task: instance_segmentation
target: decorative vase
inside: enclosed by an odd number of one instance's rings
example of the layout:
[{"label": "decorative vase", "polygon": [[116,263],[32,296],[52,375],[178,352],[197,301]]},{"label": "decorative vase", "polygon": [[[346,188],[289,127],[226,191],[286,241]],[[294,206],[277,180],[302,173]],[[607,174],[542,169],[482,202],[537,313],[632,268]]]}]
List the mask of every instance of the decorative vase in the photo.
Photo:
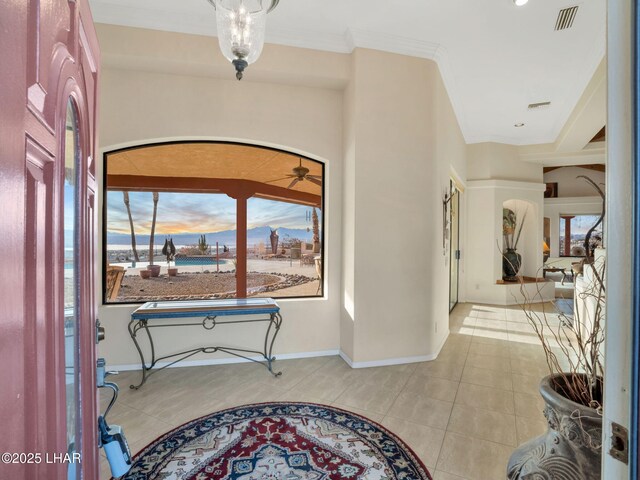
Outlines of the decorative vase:
[{"label": "decorative vase", "polygon": [[548,432],[518,447],[511,456],[508,464],[507,473],[508,480],[542,479],[584,480],[601,480],[601,456],[602,416],[594,409],[571,401],[558,392],[563,382],[563,375],[556,374],[544,378],[540,385],[540,392],[545,402],[544,414],[548,424]]},{"label": "decorative vase", "polygon": [[168,275],[171,276],[177,276],[178,270],[176,267],[170,267],[172,268],[168,268]]},{"label": "decorative vase", "polygon": [[517,275],[520,269],[521,265],[521,255],[517,253],[515,249],[507,249],[503,254],[503,280],[506,281],[513,282],[518,281]]},{"label": "decorative vase", "polygon": [[149,279],[151,276],[152,271],[143,269],[139,271],[141,278],[145,279]]},{"label": "decorative vase", "polygon": [[149,265],[147,266],[147,270],[151,272],[151,276],[154,277],[158,277],[160,273],[161,266],[159,265],[154,265]]}]

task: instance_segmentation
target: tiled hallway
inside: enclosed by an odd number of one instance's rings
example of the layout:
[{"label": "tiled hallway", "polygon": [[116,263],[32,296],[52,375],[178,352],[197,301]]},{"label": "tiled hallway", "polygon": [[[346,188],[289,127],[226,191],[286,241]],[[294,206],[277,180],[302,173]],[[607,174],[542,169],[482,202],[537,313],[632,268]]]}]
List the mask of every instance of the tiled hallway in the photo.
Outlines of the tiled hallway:
[{"label": "tiled hallway", "polygon": [[[543,404],[537,390],[540,379],[547,374],[545,359],[538,341],[519,308],[464,304],[456,307],[450,318],[451,334],[437,360],[418,364],[353,370],[339,357],[324,357],[276,362],[283,373],[281,378],[274,378],[261,367],[251,364],[243,364],[169,369],[158,373],[139,391],[129,390],[128,385],[139,377],[138,372],[124,372],[113,379],[121,386],[121,396],[108,421],[123,426],[133,452],[138,451],[159,435],[191,419],[228,407],[250,403],[272,401],[303,401],[332,405],[356,412],[382,424],[405,440],[422,459],[436,480],[504,480],[507,461],[513,449],[520,443],[545,431],[546,423],[542,414]],[[109,478],[107,463],[102,458],[101,478]],[[107,405],[104,394],[102,401],[103,408]]]}]

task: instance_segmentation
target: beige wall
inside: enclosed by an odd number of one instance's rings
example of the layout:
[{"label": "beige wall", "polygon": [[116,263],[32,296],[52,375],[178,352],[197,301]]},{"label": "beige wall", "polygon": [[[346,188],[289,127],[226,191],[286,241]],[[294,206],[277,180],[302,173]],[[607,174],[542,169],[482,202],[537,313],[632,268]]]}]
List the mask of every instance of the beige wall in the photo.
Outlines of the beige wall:
[{"label": "beige wall", "polygon": [[[198,71],[200,59],[217,53],[217,46],[200,37],[98,25],[98,31],[105,59],[102,72],[100,125],[99,140],[102,149],[169,139],[230,139],[269,145],[303,153],[326,163],[326,257],[327,294],[325,299],[281,300],[284,324],[276,345],[277,354],[338,350],[339,343],[342,189],[342,91],[331,86],[309,86],[251,81],[236,82],[231,66],[224,71],[224,78],[217,78],[214,71]],[[107,330],[107,339],[100,344],[100,354],[106,357],[109,364],[128,365],[138,361],[126,328],[133,306],[101,306],[98,315]],[[249,340],[258,346],[260,336],[231,326],[212,335],[215,343],[241,347]],[[187,347],[202,344],[202,329],[193,327],[180,332],[159,332],[160,340]],[[169,49],[161,55],[153,48],[153,44]],[[335,79],[340,77],[340,68],[335,68]],[[181,75],[182,70],[201,74]],[[175,41],[183,48],[179,51],[173,46]],[[255,76],[265,76],[254,68]],[[289,49],[279,55],[291,54]]]},{"label": "beige wall", "polygon": [[467,224],[469,238],[474,240],[467,242],[466,300],[472,302],[502,304],[515,303],[511,295],[505,295],[505,287],[495,283],[502,278],[502,250],[503,246],[502,221],[503,208],[511,206],[521,211],[528,207],[526,220],[518,248],[523,257],[520,274],[528,276],[540,276],[542,263],[543,205],[544,184],[540,183],[502,180],[469,180],[468,185],[468,209]]},{"label": "beige wall", "polygon": [[[276,346],[276,355],[341,350],[358,365],[435,357],[448,332],[448,270],[442,250],[442,197],[453,169],[464,181],[467,150],[436,64],[428,60],[362,49],[346,55],[267,45],[261,60],[247,70],[244,81],[238,83],[211,38],[102,25],[97,26],[103,52],[100,146],[103,150],[155,141],[178,139],[212,139],[237,140],[289,149],[327,163],[326,200],[326,299],[281,300],[284,324]],[[107,329],[107,340],[99,346],[110,365],[129,365],[138,361],[126,328],[133,306],[101,306],[100,317]],[[214,334],[215,344],[258,346],[259,338],[246,329],[227,327]],[[179,332],[160,332],[160,345],[198,346],[202,340],[201,328]]]},{"label": "beige wall", "polygon": [[[351,360],[360,365],[387,359],[424,359],[437,353],[448,332],[448,272],[441,246],[442,224],[442,195],[447,187],[452,163],[463,173],[466,164],[464,143],[435,63],[427,60],[362,49],[353,53],[354,77],[345,97],[347,122],[352,125],[346,136],[345,179],[353,177],[354,186],[350,195],[345,192],[344,219],[353,214],[353,227],[345,222],[345,236],[354,243],[353,280],[350,271],[344,273],[346,303],[342,319],[343,331],[353,329],[353,345],[349,344],[350,337],[342,339],[343,350],[352,348]],[[349,303],[351,294],[355,307],[350,311]]]},{"label": "beige wall", "polygon": [[577,177],[582,175],[587,177],[594,181],[605,192],[606,173],[579,167],[563,167],[544,174],[544,183],[554,182],[558,183],[558,197],[588,197],[597,195],[597,191],[587,182],[583,179]]},{"label": "beige wall", "polygon": [[543,168],[541,164],[530,163],[521,161],[518,157],[518,147],[510,145],[494,143],[481,143],[467,146],[467,179],[472,180],[487,180],[491,179],[525,181],[530,182],[542,182],[543,178]]},{"label": "beige wall", "polygon": [[342,257],[343,261],[341,274],[342,280],[341,315],[340,320],[340,349],[349,358],[354,358],[355,302],[355,283],[356,227],[355,202],[357,185],[355,180],[356,164],[356,120],[355,97],[355,62],[350,62],[350,80],[344,92],[343,100],[344,118],[344,129],[343,146],[344,150],[343,167],[343,195],[342,216],[343,248]]},{"label": "beige wall", "polygon": [[465,258],[465,299],[469,301],[500,304],[509,303],[504,287],[496,285],[496,281],[502,278],[502,211],[504,203],[515,200],[525,202],[530,206],[527,216],[526,228],[523,233],[518,250],[523,256],[522,275],[536,276],[542,263],[542,250],[535,247],[542,242],[543,194],[543,165],[521,161],[518,156],[519,147],[495,143],[467,145],[467,177],[468,181],[467,200],[466,234],[468,239]]}]

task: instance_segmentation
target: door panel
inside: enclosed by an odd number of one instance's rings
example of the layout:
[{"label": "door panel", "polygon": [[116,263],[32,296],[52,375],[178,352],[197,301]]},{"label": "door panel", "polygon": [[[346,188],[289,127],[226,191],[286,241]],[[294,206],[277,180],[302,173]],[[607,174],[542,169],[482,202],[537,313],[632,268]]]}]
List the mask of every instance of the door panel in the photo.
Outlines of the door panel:
[{"label": "door panel", "polygon": [[[0,19],[0,80],[3,87],[0,91],[0,162],[2,166],[0,197],[3,213],[0,217],[4,242],[4,274],[0,276],[3,308],[0,324],[0,345],[4,366],[0,371],[0,423],[3,427],[0,452],[41,454],[41,460],[26,464],[0,463],[0,478],[62,480],[68,478],[69,464],[45,462],[45,455],[67,454],[67,420],[74,432],[74,439],[82,461],[77,467],[77,478],[98,479],[97,410],[95,379],[95,311],[93,286],[95,167],[96,104],[99,60],[96,37],[87,0],[28,0],[21,2],[4,2]],[[76,337],[65,353],[65,162],[67,105],[71,98],[75,108],[77,129],[74,206],[74,256],[76,271],[73,313]],[[67,392],[65,361],[74,360],[73,388]],[[67,397],[75,396],[74,405],[67,414]]]},{"label": "door panel", "polygon": [[[26,143],[26,171],[25,186],[26,218],[31,219],[26,225],[25,238],[26,261],[25,270],[25,284],[29,286],[35,301],[25,303],[25,315],[24,362],[26,370],[31,373],[31,385],[36,387],[25,390],[25,405],[27,413],[25,427],[27,435],[27,452],[38,452],[42,447],[48,451],[56,446],[55,434],[59,426],[56,421],[56,417],[47,415],[47,407],[39,399],[38,392],[52,392],[52,399],[55,403],[57,385],[54,378],[47,375],[47,360],[56,353],[47,340],[48,336],[55,336],[54,325],[50,320],[55,317],[55,304],[52,286],[54,282],[54,271],[44,268],[51,257],[54,240],[52,228],[55,208],[54,185],[54,175],[55,157],[29,137]],[[37,465],[36,471],[41,472],[43,467]]]}]

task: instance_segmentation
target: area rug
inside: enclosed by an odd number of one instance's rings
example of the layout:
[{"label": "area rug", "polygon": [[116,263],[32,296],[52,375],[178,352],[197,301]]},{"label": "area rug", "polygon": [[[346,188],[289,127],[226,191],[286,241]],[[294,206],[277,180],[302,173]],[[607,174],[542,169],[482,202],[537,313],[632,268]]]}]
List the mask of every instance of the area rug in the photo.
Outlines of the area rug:
[{"label": "area rug", "polygon": [[317,404],[279,402],[248,405],[224,410],[192,421],[160,437],[136,455],[132,469],[122,478],[126,480],[334,480],[340,479],[357,480],[431,480],[431,476],[420,460],[403,441],[383,427],[362,416],[336,408]]}]

